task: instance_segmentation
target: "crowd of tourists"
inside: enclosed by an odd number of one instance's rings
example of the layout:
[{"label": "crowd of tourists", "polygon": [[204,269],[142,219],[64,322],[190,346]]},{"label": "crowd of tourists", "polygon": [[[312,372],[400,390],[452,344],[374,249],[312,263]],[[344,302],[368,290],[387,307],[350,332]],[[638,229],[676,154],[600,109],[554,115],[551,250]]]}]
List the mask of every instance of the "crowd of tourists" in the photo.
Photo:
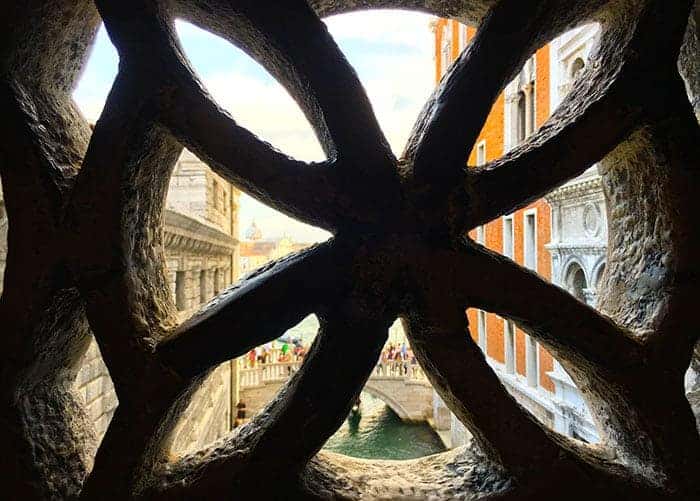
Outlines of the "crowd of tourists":
[{"label": "crowd of tourists", "polygon": [[[263,364],[293,362],[301,362],[308,352],[308,347],[300,338],[288,339],[283,338],[252,349],[241,361],[243,368],[254,368]],[[388,343],[383,349],[378,360],[375,371],[377,376],[415,376],[416,372],[420,370],[412,348],[404,341],[403,343]],[[241,401],[237,405],[237,411],[234,426],[239,426],[249,421],[245,403]],[[293,369],[289,367],[289,377],[294,373]]]},{"label": "crowd of tourists", "polygon": [[244,360],[243,368],[253,368],[259,364],[295,362],[302,361],[309,348],[304,344],[300,338],[293,338],[295,339],[274,341],[262,345],[250,350]]},{"label": "crowd of tourists", "polygon": [[[308,352],[308,346],[299,338],[273,341],[250,350],[247,355],[242,361],[243,368],[254,368],[260,364],[301,362]],[[377,362],[376,371],[377,375],[393,376],[408,375],[417,367],[417,361],[412,349],[407,343],[388,343],[383,349]]]},{"label": "crowd of tourists", "polygon": [[417,361],[411,347],[405,342],[399,344],[388,343],[382,351],[379,358],[376,369],[376,374],[388,376],[409,375],[417,366]]}]

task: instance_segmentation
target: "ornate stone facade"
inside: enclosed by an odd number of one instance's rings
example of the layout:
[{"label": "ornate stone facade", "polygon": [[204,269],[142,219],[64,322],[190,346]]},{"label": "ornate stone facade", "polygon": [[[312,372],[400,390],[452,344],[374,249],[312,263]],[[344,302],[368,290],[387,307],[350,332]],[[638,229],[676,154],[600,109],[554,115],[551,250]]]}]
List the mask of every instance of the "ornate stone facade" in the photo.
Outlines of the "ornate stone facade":
[{"label": "ornate stone facade", "polygon": [[[579,299],[595,307],[597,302],[597,293],[605,267],[608,237],[606,204],[601,177],[598,171],[598,165],[594,165],[582,174],[548,194],[546,199],[551,208],[551,242],[546,246],[552,258],[552,282],[562,287]],[[555,108],[574,87],[580,74],[588,63],[590,55],[599,37],[599,24],[589,24],[565,33],[550,44],[553,56],[549,68],[553,77],[551,89],[552,107]],[[561,365],[555,360],[549,375],[554,384],[554,396],[551,401],[552,426],[557,431],[590,442],[598,441],[599,437],[590,413],[579,390]]]},{"label": "ornate stone facade", "polygon": [[[546,198],[552,209],[552,240],[547,246],[552,256],[552,282],[562,287],[581,300],[595,307],[598,291],[605,268],[607,249],[607,230],[606,207],[602,183],[597,166],[593,166],[583,174],[550,193]],[[591,442],[598,441],[598,434],[589,411],[580,392],[560,364],[555,361],[553,369],[549,374],[555,386],[555,394],[552,400],[553,428],[558,431]]]}]

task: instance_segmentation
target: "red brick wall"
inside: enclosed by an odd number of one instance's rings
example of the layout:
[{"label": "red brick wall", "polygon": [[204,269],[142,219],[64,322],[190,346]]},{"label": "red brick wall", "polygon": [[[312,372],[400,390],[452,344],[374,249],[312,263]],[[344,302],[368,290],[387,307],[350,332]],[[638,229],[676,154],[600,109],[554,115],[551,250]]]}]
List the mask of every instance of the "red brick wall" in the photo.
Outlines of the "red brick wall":
[{"label": "red brick wall", "polygon": [[[531,209],[536,209],[537,241],[537,271],[544,279],[551,280],[551,257],[544,245],[550,241],[551,233],[550,207],[544,200],[540,199],[513,214],[514,224],[514,260],[522,264],[524,260],[524,220],[525,212]],[[477,139],[477,145],[481,140],[486,140],[486,160],[490,161],[502,156],[504,148],[504,97],[502,93],[497,99]],[[549,104],[550,96],[549,47],[545,46],[536,52],[535,61],[536,68],[535,111],[537,126],[543,125],[550,113]],[[504,324],[503,319],[493,314],[487,313],[487,355],[501,363],[505,363],[504,348]],[[503,251],[503,220],[499,218],[485,225],[485,246],[499,252]],[[546,373],[553,369],[553,359],[547,351],[540,347],[540,372],[539,377],[541,386],[550,391],[554,391],[553,383]],[[516,329],[516,371],[525,376],[525,336],[521,329]],[[468,315],[473,339],[478,340],[477,317],[476,310],[470,309]],[[468,165],[476,165],[476,147],[469,155]],[[468,28],[467,39],[471,40],[475,33],[475,28]],[[475,232],[471,231],[470,236],[475,239]]]},{"label": "red brick wall", "polygon": [[461,25],[455,21],[451,21],[452,44],[451,47],[451,60],[455,61],[458,57],[460,52],[459,41],[459,32]]}]

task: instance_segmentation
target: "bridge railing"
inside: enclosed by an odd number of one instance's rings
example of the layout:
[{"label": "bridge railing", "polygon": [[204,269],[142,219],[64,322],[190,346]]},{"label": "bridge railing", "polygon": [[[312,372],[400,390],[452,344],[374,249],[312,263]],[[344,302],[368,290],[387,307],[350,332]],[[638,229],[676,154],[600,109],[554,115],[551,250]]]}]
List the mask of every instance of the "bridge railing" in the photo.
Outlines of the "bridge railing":
[{"label": "bridge railing", "polygon": [[402,379],[425,380],[427,379],[419,364],[401,361],[390,361],[386,362],[379,362],[376,366],[371,377],[391,378]]},{"label": "bridge railing", "polygon": [[[280,362],[258,363],[253,367],[241,367],[239,370],[239,388],[247,388],[260,386],[266,383],[285,381],[299,369],[301,365],[302,361],[295,361],[291,362]],[[412,363],[400,361],[391,361],[377,364],[370,377],[399,379],[410,380],[426,380],[426,377],[421,368],[417,363]]]},{"label": "bridge railing", "polygon": [[259,363],[252,367],[243,368],[239,369],[239,388],[245,388],[259,386],[269,382],[277,382],[286,380],[299,369],[302,361],[296,361],[292,362],[283,362]]}]

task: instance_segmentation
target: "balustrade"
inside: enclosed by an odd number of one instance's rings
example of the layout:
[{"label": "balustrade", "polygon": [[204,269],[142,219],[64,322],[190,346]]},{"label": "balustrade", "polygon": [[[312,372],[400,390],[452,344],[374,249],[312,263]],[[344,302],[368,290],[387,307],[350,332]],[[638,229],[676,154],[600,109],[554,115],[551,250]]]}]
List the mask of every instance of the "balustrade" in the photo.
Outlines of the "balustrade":
[{"label": "balustrade", "polygon": [[[269,382],[278,382],[286,380],[300,369],[302,361],[286,362],[256,363],[254,366],[246,366],[247,362],[241,361],[241,367],[239,370],[239,380],[240,388],[248,388],[262,385]],[[419,364],[399,361],[393,361],[385,363],[378,363],[370,377],[392,378],[410,380],[425,380],[426,377]]]},{"label": "balustrade", "polygon": [[254,366],[245,366],[243,363],[239,371],[239,388],[245,388],[259,386],[268,382],[277,382],[286,380],[299,370],[302,361],[295,361],[291,362],[256,363]]}]

